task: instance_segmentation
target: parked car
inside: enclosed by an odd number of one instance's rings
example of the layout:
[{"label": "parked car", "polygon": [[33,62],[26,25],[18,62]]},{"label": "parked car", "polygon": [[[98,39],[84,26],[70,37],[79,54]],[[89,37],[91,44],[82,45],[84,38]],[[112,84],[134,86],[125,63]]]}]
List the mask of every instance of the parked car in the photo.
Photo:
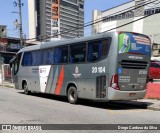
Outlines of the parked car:
[{"label": "parked car", "polygon": [[160,79],[160,62],[158,61],[151,61],[150,67],[149,74],[150,79]]}]

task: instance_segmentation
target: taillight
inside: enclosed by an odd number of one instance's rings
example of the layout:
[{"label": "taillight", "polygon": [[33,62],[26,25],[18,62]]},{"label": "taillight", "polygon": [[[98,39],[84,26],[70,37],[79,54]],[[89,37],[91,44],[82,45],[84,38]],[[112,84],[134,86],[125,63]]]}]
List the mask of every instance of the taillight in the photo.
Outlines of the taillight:
[{"label": "taillight", "polygon": [[114,75],[113,75],[110,83],[110,87],[111,87],[117,90],[120,90],[120,88],[118,84],[118,74]]}]

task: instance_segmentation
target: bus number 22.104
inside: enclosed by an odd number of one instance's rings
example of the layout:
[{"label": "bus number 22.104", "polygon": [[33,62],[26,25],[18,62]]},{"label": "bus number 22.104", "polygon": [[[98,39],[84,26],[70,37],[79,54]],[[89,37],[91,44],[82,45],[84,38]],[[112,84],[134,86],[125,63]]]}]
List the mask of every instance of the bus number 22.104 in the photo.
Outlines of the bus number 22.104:
[{"label": "bus number 22.104", "polygon": [[105,73],[105,67],[92,67],[92,73]]}]

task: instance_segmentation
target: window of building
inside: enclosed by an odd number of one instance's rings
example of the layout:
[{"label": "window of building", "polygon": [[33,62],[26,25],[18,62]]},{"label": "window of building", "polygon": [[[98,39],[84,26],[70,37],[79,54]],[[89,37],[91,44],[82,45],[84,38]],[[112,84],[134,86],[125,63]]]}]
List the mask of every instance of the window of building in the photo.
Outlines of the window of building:
[{"label": "window of building", "polygon": [[79,7],[82,9],[84,9],[84,5],[82,4],[81,3]]},{"label": "window of building", "polygon": [[58,0],[52,0],[52,3],[57,4],[58,4]]},{"label": "window of building", "polygon": [[88,45],[88,57],[87,61],[90,62],[96,61],[104,58],[108,55],[109,50],[110,46],[110,39],[106,39],[104,40],[89,42]]},{"label": "window of building", "polygon": [[85,43],[83,44],[79,44],[81,45],[76,44],[78,45],[74,45],[72,46],[71,44],[70,49],[70,63],[80,63],[85,62],[86,56],[86,44]]},{"label": "window of building", "polygon": [[151,9],[151,14],[154,14],[155,13],[155,9]]},{"label": "window of building", "polygon": [[23,56],[22,65],[25,66],[31,66],[32,64],[32,56],[31,52],[25,52]]},{"label": "window of building", "polygon": [[43,50],[43,64],[46,65],[54,64],[54,49],[47,49]]},{"label": "window of building", "polygon": [[158,13],[158,8],[154,9],[156,8],[152,8],[150,9],[146,9],[144,12],[145,17],[146,15],[150,15],[156,13]]},{"label": "window of building", "polygon": [[63,46],[65,47],[57,47],[55,50],[55,63],[67,63],[68,61],[68,46]]},{"label": "window of building", "polygon": [[156,8],[155,11],[155,13],[160,13],[160,8]]}]

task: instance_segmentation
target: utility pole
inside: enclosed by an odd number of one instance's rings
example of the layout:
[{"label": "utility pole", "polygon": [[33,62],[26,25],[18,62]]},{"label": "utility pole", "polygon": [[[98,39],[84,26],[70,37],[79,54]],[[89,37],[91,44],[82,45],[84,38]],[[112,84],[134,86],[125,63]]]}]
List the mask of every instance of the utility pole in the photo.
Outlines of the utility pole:
[{"label": "utility pole", "polygon": [[22,10],[23,2],[22,4],[21,0],[18,0],[18,4],[17,2],[13,2],[15,8],[17,5],[19,8],[19,12],[11,12],[14,13],[20,14],[19,15],[20,22],[18,23],[17,19],[15,22],[17,23],[17,27],[19,27],[20,35],[20,43],[22,47],[23,43],[23,35],[22,22]]},{"label": "utility pole", "polygon": [[19,10],[20,24],[20,43],[22,46],[23,42],[23,37],[22,24],[22,14],[21,7],[22,5],[21,0],[18,0]]}]

